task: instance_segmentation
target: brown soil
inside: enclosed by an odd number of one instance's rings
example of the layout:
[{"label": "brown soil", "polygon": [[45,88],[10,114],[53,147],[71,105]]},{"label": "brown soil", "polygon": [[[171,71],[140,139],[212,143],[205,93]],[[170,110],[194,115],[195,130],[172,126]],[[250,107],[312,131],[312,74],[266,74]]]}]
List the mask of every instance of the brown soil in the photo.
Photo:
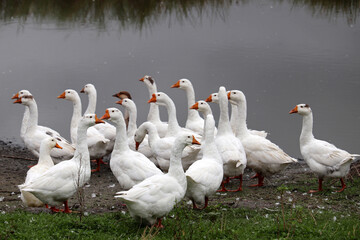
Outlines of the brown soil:
[{"label": "brown soil", "polygon": [[[301,206],[312,209],[329,209],[335,211],[340,211],[345,214],[350,212],[360,214],[360,191],[359,187],[360,179],[360,164],[352,166],[351,171],[346,180],[347,188],[343,193],[336,193],[335,191],[340,189],[340,182],[336,179],[326,179],[324,182],[324,191],[320,193],[309,194],[308,190],[317,188],[317,180],[315,175],[311,173],[304,161],[300,161],[280,173],[265,180],[265,186],[261,187],[247,187],[252,184],[255,184],[257,180],[249,178],[254,174],[250,170],[246,170],[244,176],[244,184],[243,191],[234,193],[230,192],[224,193],[217,193],[210,198],[209,205],[223,204],[231,207],[235,207],[255,209],[265,209],[271,211],[278,211],[281,201],[290,206]],[[35,158],[27,150],[20,146],[7,142],[0,141],[0,212],[11,212],[20,209],[32,212],[45,212],[50,210],[43,208],[28,208],[24,207],[20,198],[20,193],[17,185],[22,184],[24,182],[28,166],[36,164]],[[92,174],[89,184],[85,186],[85,212],[92,213],[97,213],[126,211],[126,207],[120,202],[114,198],[114,193],[121,190],[117,181],[113,175],[108,165],[102,165],[101,171],[97,173]],[[71,209],[75,210],[79,209],[78,198],[75,196],[68,200]],[[234,179],[226,186],[230,189],[237,189],[239,179]],[[287,187],[282,191],[279,187],[281,186]],[[189,207],[193,206],[189,202]]]}]

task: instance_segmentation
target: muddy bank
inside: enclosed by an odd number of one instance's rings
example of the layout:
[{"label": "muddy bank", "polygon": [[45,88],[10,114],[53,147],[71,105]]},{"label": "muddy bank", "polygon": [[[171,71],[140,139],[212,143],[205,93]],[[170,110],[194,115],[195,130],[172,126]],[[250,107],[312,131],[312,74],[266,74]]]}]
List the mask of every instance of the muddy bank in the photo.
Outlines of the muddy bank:
[{"label": "muddy bank", "polygon": [[[317,188],[317,180],[315,175],[313,175],[303,160],[289,167],[284,171],[265,180],[265,186],[260,188],[253,188],[248,186],[256,183],[256,179],[251,179],[254,173],[250,170],[246,170],[244,176],[244,186],[242,192],[232,193],[218,193],[210,199],[210,205],[223,204],[233,207],[249,208],[254,209],[267,209],[270,211],[277,211],[282,201],[289,205],[299,205],[311,209],[330,209],[336,211],[341,211],[345,214],[351,212],[360,214],[360,162],[352,166],[351,171],[346,180],[347,188],[343,193],[336,193],[335,191],[340,189],[340,182],[336,179],[327,179],[324,183],[324,192],[315,194],[309,194],[308,190]],[[28,208],[24,207],[20,198],[20,193],[17,185],[22,184],[24,182],[28,166],[36,164],[35,157],[23,147],[12,143],[0,140],[0,212],[10,212],[20,209],[32,212],[49,211],[44,208]],[[102,165],[101,171],[97,173],[92,174],[89,184],[85,186],[84,190],[85,198],[85,212],[92,214],[108,212],[126,211],[126,207],[120,202],[114,198],[114,193],[121,190],[108,165]],[[78,198],[75,196],[69,200],[69,206],[75,211],[79,209]],[[238,185],[238,180],[234,179],[226,186],[230,189],[235,189]],[[285,186],[284,191],[279,189],[280,186]],[[107,158],[104,162],[108,162]],[[95,168],[94,164],[91,168]]]}]

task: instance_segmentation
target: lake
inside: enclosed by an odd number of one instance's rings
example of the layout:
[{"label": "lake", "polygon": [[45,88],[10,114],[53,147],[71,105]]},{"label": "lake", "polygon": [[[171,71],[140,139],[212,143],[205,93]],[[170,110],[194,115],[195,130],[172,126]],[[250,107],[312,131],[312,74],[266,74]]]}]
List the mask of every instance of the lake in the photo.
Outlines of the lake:
[{"label": "lake", "polygon": [[[186,101],[185,92],[169,87],[181,78],[189,78],[195,87],[196,99],[205,99],[222,85],[229,90],[234,89],[242,90],[246,94],[248,105],[248,128],[270,132],[268,138],[294,157],[301,157],[299,149],[299,138],[302,120],[300,116],[287,114],[297,103],[308,103],[314,112],[314,136],[326,140],[352,153],[360,153],[359,139],[360,135],[360,28],[359,23],[360,1],[298,0],[217,1],[213,0],[193,1],[54,1],[35,0],[31,1],[0,1],[0,104],[1,116],[0,139],[22,143],[19,135],[24,106],[12,104],[11,96],[21,89],[28,89],[35,97],[39,110],[39,124],[55,129],[68,139],[72,107],[71,102],[56,99],[65,89],[73,89],[79,92],[86,83],[93,83],[98,91],[97,115],[102,116],[107,107],[123,108],[115,103],[116,99],[111,96],[121,90],[129,90],[138,108],[138,126],[146,120],[148,109],[148,92],[144,84],[138,81],[146,74],[155,78],[159,90],[167,93],[174,101],[177,107],[177,114],[180,124],[184,125],[186,118]],[[84,111],[87,104],[87,95],[81,94]],[[218,118],[218,106],[212,104],[214,115]],[[166,120],[167,114],[161,106],[162,119]]]}]

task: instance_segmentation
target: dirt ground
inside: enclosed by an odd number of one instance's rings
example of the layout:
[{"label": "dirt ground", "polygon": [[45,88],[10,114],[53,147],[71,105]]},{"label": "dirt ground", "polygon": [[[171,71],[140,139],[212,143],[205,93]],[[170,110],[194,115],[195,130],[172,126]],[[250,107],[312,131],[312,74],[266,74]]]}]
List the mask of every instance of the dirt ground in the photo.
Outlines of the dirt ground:
[{"label": "dirt ground", "polygon": [[[255,184],[257,180],[249,178],[254,174],[251,170],[246,170],[244,176],[244,184],[243,191],[234,193],[230,192],[224,193],[217,193],[210,198],[209,205],[223,204],[231,207],[235,207],[255,209],[265,209],[271,211],[276,211],[280,207],[281,201],[286,204],[292,206],[296,206],[300,205],[307,208],[320,210],[327,209],[344,213],[355,213],[360,214],[360,161],[353,165],[350,173],[346,179],[347,189],[341,193],[334,192],[340,189],[340,182],[336,179],[326,179],[323,186],[324,191],[320,193],[309,194],[308,190],[317,188],[317,180],[315,175],[309,169],[304,161],[300,161],[286,169],[282,172],[269,178],[265,178],[265,186],[259,188],[247,187],[252,184]],[[17,185],[22,184],[24,182],[28,166],[36,164],[35,157],[24,148],[9,142],[0,141],[0,213],[12,212],[19,209],[31,212],[46,212],[50,210],[43,208],[28,208],[24,207],[20,198],[20,193]],[[102,165],[101,171],[97,173],[92,174],[89,184],[85,186],[85,213],[92,214],[109,212],[126,211],[126,207],[119,201],[114,198],[114,193],[121,190],[117,181],[113,175],[108,165]],[[78,198],[75,196],[69,200],[69,207],[74,210],[79,210]],[[238,180],[234,179],[226,186],[231,190],[237,188]],[[286,187],[281,195],[280,185]],[[188,202],[189,209],[192,205]]]}]

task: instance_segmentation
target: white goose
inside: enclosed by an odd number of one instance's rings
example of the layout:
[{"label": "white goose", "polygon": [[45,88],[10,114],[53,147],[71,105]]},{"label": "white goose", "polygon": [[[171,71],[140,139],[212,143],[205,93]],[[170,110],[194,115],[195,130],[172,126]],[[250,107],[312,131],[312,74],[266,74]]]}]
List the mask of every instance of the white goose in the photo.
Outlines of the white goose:
[{"label": "white goose", "polygon": [[258,177],[258,184],[252,185],[254,187],[258,186],[259,187],[264,185],[263,181],[265,176],[269,176],[279,172],[286,168],[290,164],[298,161],[287,154],[275,144],[263,137],[258,135],[254,134],[247,129],[246,120],[246,108],[247,108],[245,95],[241,91],[233,90],[228,93],[228,97],[231,103],[237,105],[238,110],[237,125],[237,129],[238,137],[241,141],[245,149],[248,162],[247,166],[252,169],[257,173],[254,177]]},{"label": "white goose", "polygon": [[[186,128],[181,128],[178,123],[176,115],[176,108],[174,103],[170,97],[166,94],[162,92],[158,92],[153,94],[151,99],[147,102],[152,103],[152,102],[166,107],[168,114],[168,128],[167,132],[166,137],[175,137],[180,134],[187,133],[193,134],[198,138],[196,139],[201,139],[201,137],[192,131]],[[195,161],[202,158],[200,150],[202,148],[194,146],[190,146],[186,148],[187,154],[182,158],[182,162],[185,170]]]},{"label": "white goose", "polygon": [[[239,114],[238,112],[238,108],[236,104],[231,103],[231,101],[230,100],[232,110],[231,113],[231,117],[230,122],[232,130],[236,137],[237,135],[238,137],[237,126],[236,128],[237,124],[238,119],[237,119]],[[268,134],[267,132],[263,130],[259,131],[259,130],[248,129],[250,133],[256,135],[266,138]],[[206,100],[206,102],[212,102],[217,103],[219,102],[218,97],[218,93],[212,93]],[[228,94],[229,90],[227,93]],[[241,112],[240,114],[242,114]]]},{"label": "white goose", "polygon": [[26,131],[23,137],[24,143],[27,148],[37,157],[41,156],[39,154],[41,142],[44,138],[51,137],[55,137],[58,143],[63,149],[59,149],[55,148],[51,151],[51,156],[54,161],[57,162],[64,160],[69,159],[74,155],[75,149],[71,143],[64,138],[59,135],[55,135],[56,131],[46,130],[49,128],[42,127],[38,125],[38,110],[37,105],[32,95],[24,95],[24,96],[14,101],[14,103],[19,103],[25,105],[29,110],[29,118],[27,124]]},{"label": "white goose", "polygon": [[130,149],[127,141],[126,128],[125,122],[122,114],[120,110],[116,108],[107,108],[105,114],[100,119],[108,119],[115,123],[117,133],[114,147],[113,151],[111,155],[110,163],[110,167],[114,175],[117,179],[122,189],[129,189],[135,185],[139,183],[145,179],[154,175],[163,174],[160,169],[157,168],[153,162],[152,162],[146,157],[141,153],[134,151]]},{"label": "white goose", "polygon": [[[30,117],[30,112],[28,107],[26,105],[25,109],[21,126],[20,136],[23,141],[24,141],[24,137],[28,126],[28,122]],[[38,128],[43,131],[45,132],[49,132],[48,136],[49,135],[50,137],[50,133],[53,136],[60,136],[60,134],[56,131],[50,128],[43,126],[38,125]],[[12,97],[12,99],[18,99],[26,95],[31,96],[33,95],[27,90],[21,90]],[[36,104],[35,98],[34,101]]]},{"label": "white goose", "polygon": [[195,94],[193,86],[189,79],[181,79],[171,86],[171,88],[176,88],[183,89],[186,93],[187,97],[188,109],[188,114],[186,123],[185,127],[191,130],[200,135],[203,134],[204,130],[204,119],[200,117],[199,113],[195,110],[190,108],[195,104]]},{"label": "white goose", "polygon": [[218,151],[214,139],[215,121],[211,113],[207,115],[204,115],[205,120],[205,124],[204,129],[206,132],[203,137],[205,142],[202,146],[203,152],[203,158],[193,163],[186,172],[187,183],[188,185],[186,195],[188,198],[192,200],[194,209],[198,209],[196,204],[204,205],[203,209],[208,206],[208,197],[214,194],[221,184],[223,177],[223,164],[222,159]]},{"label": "white goose", "polygon": [[[116,136],[116,130],[114,126],[106,122],[105,124],[97,125],[93,126],[102,134],[103,134],[105,138],[111,140],[107,143],[106,147],[107,154],[111,153],[112,149],[113,149]],[[80,92],[88,95],[88,106],[84,114],[95,114],[96,110],[97,97],[97,93],[96,89],[94,85],[89,83],[90,84],[86,84]],[[103,159],[97,159],[97,168],[93,171],[100,171],[100,165],[101,163],[106,164],[101,160]]]},{"label": "white goose", "polygon": [[[93,126],[88,128],[87,133],[87,142],[89,150],[90,159],[94,159],[98,162],[100,162],[102,158],[108,154],[107,145],[110,140],[105,138],[103,134],[102,134]],[[76,144],[77,136],[77,131],[80,119],[81,119],[82,107],[80,98],[77,92],[71,89],[66,89],[62,94],[57,97],[60,99],[70,100],[73,104],[73,113],[71,121],[70,129],[70,133],[71,139],[73,144]],[[94,172],[99,171],[98,168],[91,171]]]},{"label": "white goose", "polygon": [[[149,112],[147,118],[147,120],[155,125],[157,129],[158,133],[160,137],[164,137],[167,133],[168,125],[166,122],[162,122],[160,118],[159,109],[158,105],[154,104],[156,103],[151,103],[150,105]],[[148,89],[149,93],[149,97],[151,98],[153,94],[157,92],[157,87],[155,81],[151,76],[145,75],[144,77],[139,80],[140,81],[145,83]]]},{"label": "white goose", "polygon": [[302,129],[300,137],[300,150],[303,157],[307,164],[314,173],[318,175],[318,190],[310,190],[309,192],[323,191],[322,184],[324,177],[340,178],[342,188],[337,192],[341,192],[347,187],[344,181],[344,177],[349,173],[351,163],[355,161],[360,155],[356,154],[351,154],[325,141],[316,139],[313,134],[313,116],[311,108],[306,104],[299,104],[288,113],[297,113],[303,116],[303,120]]},{"label": "white goose", "polygon": [[[243,173],[245,169],[247,164],[247,160],[244,148],[240,140],[233,134],[229,120],[228,109],[228,101],[225,87],[221,86],[218,93],[218,101],[220,109],[220,114],[218,128],[218,132],[216,136],[215,141],[217,148],[222,158],[224,170],[224,175],[226,178],[222,183],[222,187],[221,192],[230,191],[242,191],[242,185]],[[230,177],[240,178],[240,183],[238,189],[234,190],[227,190],[224,185],[229,182]],[[212,101],[211,96],[205,101]]]},{"label": "white goose", "polygon": [[[120,99],[120,100],[127,99],[132,99],[131,94],[129,92],[125,91],[121,91],[117,93],[112,95],[114,97],[116,97]],[[129,120],[129,113],[126,109],[124,113],[123,116],[124,114],[124,118],[126,125],[127,129],[128,128]]]},{"label": "white goose", "polygon": [[176,139],[172,149],[169,172],[166,174],[153,176],[136,185],[127,191],[117,192],[115,197],[120,199],[125,202],[132,217],[142,223],[150,225],[156,224],[155,226],[160,228],[164,227],[161,223],[161,218],[172,210],[175,204],[182,200],[185,194],[187,186],[186,177],[181,164],[181,154],[186,145],[195,144],[200,144],[192,134],[180,134]]},{"label": "white goose", "polygon": [[84,184],[90,180],[91,171],[90,166],[90,160],[87,143],[87,129],[97,123],[104,123],[97,118],[95,114],[86,114],[80,121],[78,129],[76,151],[73,158],[69,160],[63,161],[55,165],[38,177],[29,183],[20,186],[23,191],[29,192],[42,201],[43,203],[51,205],[53,211],[60,211],[53,206],[63,203],[65,204],[64,212],[67,213],[71,212],[68,206],[67,200],[80,188],[84,186]]},{"label": "white goose", "polygon": [[[137,115],[137,109],[135,103],[130,99],[122,99],[122,100],[115,102],[125,107],[127,114],[128,112],[129,119],[128,123],[127,132],[128,142],[130,149],[135,150],[136,146],[136,144],[134,138],[135,133],[137,129],[137,123],[136,125]],[[142,142],[142,144],[136,150],[143,154],[148,158],[158,167],[158,163],[150,146],[149,146],[147,138]]]},{"label": "white goose", "polygon": [[[41,143],[40,150],[40,155],[37,164],[28,170],[25,181],[26,182],[21,185],[25,185],[30,183],[35,179],[45,172],[54,165],[53,161],[50,155],[50,151],[55,147],[61,149],[61,146],[58,145],[55,138],[49,137],[48,138],[44,138]],[[21,199],[25,205],[25,206],[30,207],[39,207],[44,206],[44,203],[38,199],[32,194],[21,189],[20,184],[19,187],[21,194]]]}]

